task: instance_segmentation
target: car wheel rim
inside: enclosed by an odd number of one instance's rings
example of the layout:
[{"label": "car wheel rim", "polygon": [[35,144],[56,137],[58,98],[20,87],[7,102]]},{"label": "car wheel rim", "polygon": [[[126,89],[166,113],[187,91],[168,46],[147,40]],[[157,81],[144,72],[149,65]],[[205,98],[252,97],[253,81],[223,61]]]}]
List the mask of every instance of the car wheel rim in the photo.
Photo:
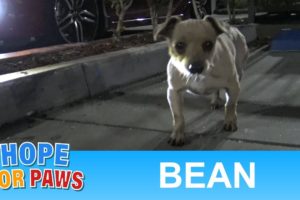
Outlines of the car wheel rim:
[{"label": "car wheel rim", "polygon": [[55,0],[55,16],[57,25],[60,33],[64,40],[69,43],[74,42],[84,42],[93,40],[96,36],[99,24],[99,12],[97,2],[96,0]]},{"label": "car wheel rim", "polygon": [[201,19],[206,15],[207,15],[207,11],[206,11],[205,7],[207,3],[207,0],[193,0],[192,3],[193,3],[193,7],[196,18]]}]

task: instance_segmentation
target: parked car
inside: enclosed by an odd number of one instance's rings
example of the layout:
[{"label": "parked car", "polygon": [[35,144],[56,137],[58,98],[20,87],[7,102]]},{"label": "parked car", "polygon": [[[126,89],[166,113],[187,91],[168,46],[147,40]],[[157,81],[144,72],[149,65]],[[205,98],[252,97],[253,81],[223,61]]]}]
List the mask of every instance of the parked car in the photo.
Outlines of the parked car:
[{"label": "parked car", "polygon": [[[46,45],[64,42],[81,42],[90,41],[102,37],[107,32],[114,28],[116,24],[117,18],[114,11],[111,7],[110,1],[104,0],[16,0],[0,0],[0,53]],[[124,24],[127,27],[142,27],[151,25],[151,20],[146,0],[135,0],[126,14]],[[200,11],[203,7],[203,0],[196,1],[194,5],[191,1],[185,0],[174,0],[173,15],[180,15],[185,18],[195,16],[195,12]],[[160,21],[165,20],[164,12],[160,12]],[[167,2],[162,8],[167,10]],[[205,0],[205,4],[208,2]]]}]

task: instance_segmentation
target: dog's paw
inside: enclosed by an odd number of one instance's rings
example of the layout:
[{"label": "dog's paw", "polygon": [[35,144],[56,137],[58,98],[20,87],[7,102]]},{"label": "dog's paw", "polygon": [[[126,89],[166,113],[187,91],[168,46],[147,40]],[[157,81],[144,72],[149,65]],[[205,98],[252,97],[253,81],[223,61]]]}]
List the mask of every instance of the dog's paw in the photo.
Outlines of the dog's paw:
[{"label": "dog's paw", "polygon": [[173,146],[183,146],[185,143],[184,136],[178,136],[178,133],[177,135],[173,133],[172,133],[168,141],[168,145],[169,144]]},{"label": "dog's paw", "polygon": [[219,98],[216,100],[211,102],[210,107],[211,105],[211,110],[216,110],[221,109],[224,105],[224,103],[222,99],[220,98]]},{"label": "dog's paw", "polygon": [[227,121],[227,123],[226,121],[223,127],[223,128],[225,131],[234,132],[238,130],[237,123],[236,121]]},{"label": "dog's paw", "polygon": [[215,103],[211,103],[210,108],[211,106],[211,110],[218,110],[222,108],[222,104]]},{"label": "dog's paw", "polygon": [[168,145],[169,144],[173,146],[183,146],[185,144],[184,139],[181,139],[177,140],[176,138],[172,138],[170,137],[168,141]]}]

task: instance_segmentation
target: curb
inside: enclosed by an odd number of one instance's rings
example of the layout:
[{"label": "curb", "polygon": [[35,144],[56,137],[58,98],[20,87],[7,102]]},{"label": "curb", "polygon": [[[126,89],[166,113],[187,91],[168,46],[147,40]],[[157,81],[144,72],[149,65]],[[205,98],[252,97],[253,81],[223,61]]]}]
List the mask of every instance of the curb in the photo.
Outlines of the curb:
[{"label": "curb", "polygon": [[[80,64],[75,64],[67,67],[62,67],[49,70],[43,70],[39,73],[35,73],[18,78],[3,82],[0,85],[0,125],[6,123],[11,122],[32,114],[32,113],[49,109],[53,107],[60,106],[84,98],[88,97],[88,91],[85,83],[84,76]],[[16,74],[14,73],[10,75]]]},{"label": "curb", "polygon": [[82,62],[84,72],[89,90],[90,96],[94,96],[107,90],[141,80],[154,75],[165,71],[167,63],[169,59],[166,44],[167,43],[163,42],[152,45],[148,45],[144,47],[134,48],[123,51],[115,52],[105,55],[96,57],[95,59],[91,58]]},{"label": "curb", "polygon": [[[64,63],[36,68],[28,70],[4,75],[0,75],[0,126],[31,115],[36,112],[40,112],[49,109],[67,104],[100,94],[111,89],[145,79],[154,75],[165,72],[167,63],[169,59],[166,42],[161,42],[140,47],[122,50],[114,52],[84,58]],[[256,39],[256,25],[240,26],[238,27],[246,37],[248,42],[250,42]]]},{"label": "curb", "polygon": [[31,115],[34,113],[60,106],[97,95],[110,89],[135,82],[165,71],[166,66],[169,59],[165,42],[161,42],[140,47],[113,52],[85,58],[69,62],[17,72],[0,76],[0,126]]}]

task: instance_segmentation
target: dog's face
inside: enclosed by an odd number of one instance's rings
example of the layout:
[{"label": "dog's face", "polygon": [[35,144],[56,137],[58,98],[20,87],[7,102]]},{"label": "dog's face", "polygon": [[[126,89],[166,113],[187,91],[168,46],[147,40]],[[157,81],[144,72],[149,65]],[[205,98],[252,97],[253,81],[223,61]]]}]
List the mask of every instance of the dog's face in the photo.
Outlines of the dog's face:
[{"label": "dog's face", "polygon": [[203,20],[197,20],[189,19],[191,20],[182,21],[177,17],[172,17],[162,25],[159,28],[155,36],[162,36],[168,39],[169,43],[169,53],[173,61],[178,69],[184,73],[191,73],[193,74],[198,73],[202,73],[206,69],[209,64],[209,60],[214,50],[216,40],[219,34],[223,33],[223,30],[220,24],[212,17],[208,17]]}]

